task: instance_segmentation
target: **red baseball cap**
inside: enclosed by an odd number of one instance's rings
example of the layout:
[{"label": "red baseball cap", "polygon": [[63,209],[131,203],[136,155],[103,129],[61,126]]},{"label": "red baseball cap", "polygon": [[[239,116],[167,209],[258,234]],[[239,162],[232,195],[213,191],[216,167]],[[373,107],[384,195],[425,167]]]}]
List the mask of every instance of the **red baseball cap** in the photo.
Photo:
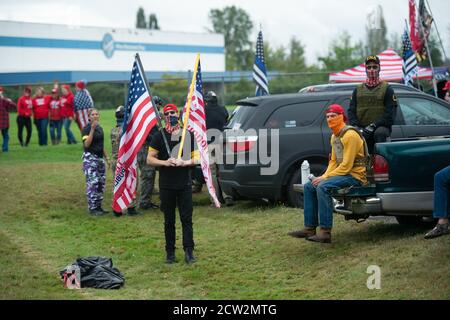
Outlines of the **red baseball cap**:
[{"label": "red baseball cap", "polygon": [[86,85],[86,84],[85,82],[80,80],[81,81],[76,82],[75,86],[80,89],[85,89]]},{"label": "red baseball cap", "polygon": [[450,89],[450,81],[447,81],[443,89],[445,91],[449,89]]},{"label": "red baseball cap", "polygon": [[165,113],[169,111],[173,111],[178,112],[177,106],[174,104],[168,104],[163,107],[163,113]]},{"label": "red baseball cap", "polygon": [[347,117],[346,117],[344,108],[341,105],[337,104],[332,104],[326,109],[326,113],[331,113],[342,114],[345,122],[347,121]]}]

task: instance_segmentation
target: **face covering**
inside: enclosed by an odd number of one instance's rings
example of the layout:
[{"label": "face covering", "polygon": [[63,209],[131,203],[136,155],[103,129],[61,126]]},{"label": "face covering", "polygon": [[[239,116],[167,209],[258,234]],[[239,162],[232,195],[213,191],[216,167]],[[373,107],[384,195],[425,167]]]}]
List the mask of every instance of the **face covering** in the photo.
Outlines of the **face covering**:
[{"label": "face covering", "polygon": [[327,119],[327,123],[329,127],[332,131],[335,136],[337,136],[339,133],[345,126],[344,118],[342,114],[339,115],[333,118],[329,118]]},{"label": "face covering", "polygon": [[170,115],[165,117],[166,124],[165,128],[168,133],[173,134],[171,133],[177,130],[181,128],[180,127],[178,120],[179,120],[178,116],[172,116]]},{"label": "face covering", "polygon": [[366,76],[367,74],[366,85],[369,87],[376,87],[380,82],[379,76],[380,70],[378,69],[379,70],[369,69],[371,70],[366,69]]}]

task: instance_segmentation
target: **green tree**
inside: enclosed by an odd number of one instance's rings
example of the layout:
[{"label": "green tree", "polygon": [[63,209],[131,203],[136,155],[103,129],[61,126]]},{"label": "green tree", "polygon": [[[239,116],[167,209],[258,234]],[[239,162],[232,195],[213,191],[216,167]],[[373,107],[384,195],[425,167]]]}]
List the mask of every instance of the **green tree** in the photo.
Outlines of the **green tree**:
[{"label": "green tree", "polygon": [[137,10],[136,24],[136,28],[141,29],[146,29],[147,27],[144,10],[142,7],[139,7],[138,12]]},{"label": "green tree", "polygon": [[158,20],[156,14],[150,14],[149,17],[149,21],[148,28],[152,30],[160,30],[159,23],[158,25]]},{"label": "green tree", "polygon": [[378,5],[375,19],[377,20],[375,25],[370,25],[366,26],[366,40],[367,42],[365,55],[377,54],[387,49],[388,45],[387,34],[387,29],[383,13],[382,7]]},{"label": "green tree", "polygon": [[266,64],[267,68],[273,71],[288,72],[298,72],[307,70],[304,53],[305,53],[304,47],[299,40],[294,37],[290,40],[288,47],[280,46],[276,48],[272,48],[268,42],[265,43],[265,52]]},{"label": "green tree", "polygon": [[253,63],[252,43],[249,38],[253,28],[253,24],[247,12],[235,6],[227,6],[223,10],[217,9],[211,9],[209,13],[209,18],[212,24],[212,32],[219,33],[224,35],[226,52],[226,70],[250,70]]},{"label": "green tree", "polygon": [[339,71],[361,64],[364,60],[364,56],[363,47],[361,41],[352,46],[350,35],[345,30],[337,39],[333,41],[330,47],[330,50],[327,56],[319,57],[318,60],[322,63],[325,70],[330,71]]},{"label": "green tree", "polygon": [[188,82],[186,79],[178,78],[168,75],[162,75],[163,81],[151,85],[152,95],[156,95],[162,98],[165,103],[172,103],[176,104],[179,108],[183,107],[186,100],[188,89]]}]

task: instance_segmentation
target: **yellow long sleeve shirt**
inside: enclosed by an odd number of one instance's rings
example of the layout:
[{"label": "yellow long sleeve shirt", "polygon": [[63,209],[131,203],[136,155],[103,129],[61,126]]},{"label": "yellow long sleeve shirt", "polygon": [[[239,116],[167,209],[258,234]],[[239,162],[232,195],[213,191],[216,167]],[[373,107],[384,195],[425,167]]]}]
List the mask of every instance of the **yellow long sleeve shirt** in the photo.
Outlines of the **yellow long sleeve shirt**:
[{"label": "yellow long sleeve shirt", "polygon": [[366,168],[363,166],[353,167],[354,159],[355,161],[356,156],[364,157],[364,143],[358,133],[352,130],[348,130],[341,138],[341,141],[343,145],[343,160],[339,165],[336,161],[336,156],[333,143],[335,138],[334,134],[332,135],[331,140],[332,151],[331,158],[328,165],[326,172],[321,176],[325,179],[335,176],[341,176],[345,175],[350,174],[355,178],[359,180],[364,184],[367,183],[366,174]]}]

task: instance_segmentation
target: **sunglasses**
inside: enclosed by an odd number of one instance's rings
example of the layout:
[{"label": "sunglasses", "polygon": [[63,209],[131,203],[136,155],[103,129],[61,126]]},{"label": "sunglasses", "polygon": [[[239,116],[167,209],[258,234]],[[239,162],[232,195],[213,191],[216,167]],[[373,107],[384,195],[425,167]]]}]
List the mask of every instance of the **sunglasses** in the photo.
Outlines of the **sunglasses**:
[{"label": "sunglasses", "polygon": [[367,66],[366,69],[369,70],[378,70],[379,68],[379,67],[375,65],[376,66]]},{"label": "sunglasses", "polygon": [[169,112],[165,112],[164,115],[167,116],[171,115],[175,115],[177,113],[174,111],[167,111]]},{"label": "sunglasses", "polygon": [[326,117],[327,119],[332,118],[334,118],[338,116],[338,114],[327,114]]}]

